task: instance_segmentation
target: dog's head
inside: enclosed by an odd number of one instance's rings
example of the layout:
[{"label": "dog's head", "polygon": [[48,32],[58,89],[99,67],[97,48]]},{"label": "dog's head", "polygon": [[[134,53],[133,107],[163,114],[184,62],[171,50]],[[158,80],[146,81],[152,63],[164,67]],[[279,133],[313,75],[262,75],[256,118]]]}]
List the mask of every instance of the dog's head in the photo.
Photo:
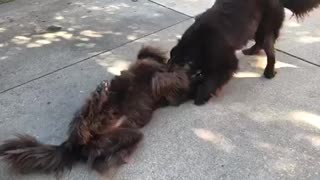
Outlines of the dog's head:
[{"label": "dog's head", "polygon": [[175,66],[179,66],[184,68],[187,70],[196,69],[196,61],[197,57],[195,53],[195,51],[191,46],[183,44],[185,43],[181,41],[179,41],[177,45],[171,49],[173,50],[170,51],[170,58],[168,61],[169,68],[172,72],[172,70]]},{"label": "dog's head", "polygon": [[178,104],[176,103],[182,96],[186,96],[189,90],[193,77],[190,73],[190,68],[187,68],[187,66],[174,65],[170,71],[169,70],[167,62],[167,58],[164,52],[159,49],[148,46],[142,48],[139,52],[137,57],[137,61],[130,66],[128,70],[123,71],[120,76],[115,76],[111,82],[109,87],[110,99],[114,97],[118,100],[126,96],[130,92],[130,89],[141,88],[141,86],[150,87],[151,89],[152,95],[156,100],[163,98],[167,99],[171,104]]},{"label": "dog's head", "polygon": [[152,77],[151,81],[152,95],[157,99],[165,97],[167,100],[170,95],[170,98],[174,98],[174,96],[178,97],[179,92],[187,91],[189,84],[188,70],[182,66],[173,65],[170,72],[168,66],[168,59],[165,52],[158,48],[153,47],[149,46],[144,46],[139,52],[137,57],[138,61],[132,66],[131,70],[137,69],[135,74],[142,74],[147,77]]},{"label": "dog's head", "polygon": [[201,64],[204,55],[202,51],[203,51],[203,47],[206,43],[202,41],[202,36],[205,36],[205,30],[204,32],[200,25],[202,23],[197,23],[197,19],[196,22],[191,25],[183,34],[181,38],[178,41],[175,47],[174,46],[170,52],[170,56],[169,63],[171,68],[174,65],[185,66],[189,66],[190,69],[194,70],[198,69]]},{"label": "dog's head", "polygon": [[156,48],[151,46],[146,46],[142,47],[137,56],[138,61],[141,60],[146,60],[155,61],[161,64],[166,64],[168,59],[166,56],[166,52],[161,50],[160,48]]},{"label": "dog's head", "polygon": [[[182,52],[189,47],[187,43],[185,47],[185,41],[180,42],[170,51],[171,58],[168,62],[164,52],[160,49],[148,46],[142,48],[138,54],[137,60],[138,61],[131,66],[131,71],[139,77],[143,77],[149,79],[146,77],[152,77],[151,82],[152,94],[155,99],[159,99],[163,98],[167,100],[171,105],[177,105],[190,98],[190,96],[196,88],[198,84],[202,81],[203,77],[201,73],[196,68],[193,64],[195,62],[194,57],[191,50],[187,52]],[[146,83],[149,80],[145,80]]]},{"label": "dog's head", "polygon": [[162,72],[166,71],[166,63],[167,59],[164,52],[160,49],[149,46],[144,46],[146,47],[142,47],[137,56],[137,59],[135,63],[131,64],[127,70],[121,71],[121,74],[114,77],[110,82],[107,93],[108,93],[108,98],[110,103],[121,103],[128,95],[132,93],[132,89],[133,90],[137,88],[141,88],[141,86],[148,86],[154,74],[158,72]]}]

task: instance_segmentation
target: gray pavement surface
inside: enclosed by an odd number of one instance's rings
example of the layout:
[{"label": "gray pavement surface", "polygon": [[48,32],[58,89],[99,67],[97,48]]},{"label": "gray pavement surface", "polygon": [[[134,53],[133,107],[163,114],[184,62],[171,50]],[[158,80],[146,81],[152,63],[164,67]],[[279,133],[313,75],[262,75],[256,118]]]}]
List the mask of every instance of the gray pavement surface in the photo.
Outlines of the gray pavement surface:
[{"label": "gray pavement surface", "polygon": [[[0,7],[1,26],[0,33],[0,49],[1,57],[0,78],[1,76],[0,92],[27,82],[32,79],[42,76],[48,73],[62,68],[107,51],[167,27],[186,19],[187,17],[145,0],[141,0],[138,2],[133,2],[126,0],[104,0],[92,1],[88,0],[74,1],[66,1],[58,0],[43,2],[43,0],[32,2],[20,5],[19,1],[5,4]],[[46,28],[52,25],[63,27],[61,31],[55,33],[47,32]],[[14,9],[18,6],[18,10]]]},{"label": "gray pavement surface", "polygon": [[[68,180],[93,180],[97,179],[134,180],[172,180],[251,179],[299,179],[320,180],[320,66],[319,56],[320,42],[319,25],[320,9],[299,23],[294,19],[287,20],[277,45],[277,65],[278,73],[275,79],[267,80],[261,76],[266,60],[264,55],[249,57],[243,56],[239,51],[240,69],[232,81],[225,87],[221,96],[213,99],[204,106],[198,107],[189,102],[178,107],[169,107],[157,110],[151,122],[142,130],[146,136],[132,156],[132,162],[117,169],[112,175],[100,176],[83,165],[77,166],[61,179]],[[47,143],[59,143],[64,140],[68,124],[75,110],[79,108],[89,94],[102,79],[109,79],[134,61],[136,54],[142,45],[149,44],[161,47],[168,50],[175,44],[176,40],[194,20],[189,16],[194,16],[211,6],[211,1],[183,0],[179,1],[169,0],[160,1],[100,0],[94,1],[82,0],[62,1],[34,0],[28,1],[17,0],[0,5],[0,141],[7,139],[16,133],[28,133]],[[39,175],[17,176],[10,172],[4,163],[0,161],[0,180],[32,180],[55,179],[51,176]],[[61,26],[63,30],[53,33],[44,32],[49,25]]]}]

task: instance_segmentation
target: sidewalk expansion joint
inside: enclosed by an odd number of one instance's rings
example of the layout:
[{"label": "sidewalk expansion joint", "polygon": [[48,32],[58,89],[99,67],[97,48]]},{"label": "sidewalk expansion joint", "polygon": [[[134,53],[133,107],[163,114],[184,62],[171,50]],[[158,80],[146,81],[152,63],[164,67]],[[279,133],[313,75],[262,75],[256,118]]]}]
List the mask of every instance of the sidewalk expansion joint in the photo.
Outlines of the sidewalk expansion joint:
[{"label": "sidewalk expansion joint", "polygon": [[9,88],[2,91],[0,91],[0,95],[9,91],[17,88],[32,82],[50,75],[62,70],[66,69],[73,66],[86,61],[103,54],[114,50],[131,43],[159,32],[165,30],[182,23],[192,19],[191,17],[185,19],[171,25],[160,29],[144,35],[140,37],[133,40],[128,41],[117,46],[116,47],[105,50],[91,56],[87,57],[83,59],[73,63],[57,69],[45,74],[27,81],[15,86]]},{"label": "sidewalk expansion joint", "polygon": [[171,8],[159,3],[152,0],[150,0],[148,1],[162,7],[175,12],[181,15],[182,15],[186,16],[190,18],[194,18],[194,17],[179,11],[172,8]]}]

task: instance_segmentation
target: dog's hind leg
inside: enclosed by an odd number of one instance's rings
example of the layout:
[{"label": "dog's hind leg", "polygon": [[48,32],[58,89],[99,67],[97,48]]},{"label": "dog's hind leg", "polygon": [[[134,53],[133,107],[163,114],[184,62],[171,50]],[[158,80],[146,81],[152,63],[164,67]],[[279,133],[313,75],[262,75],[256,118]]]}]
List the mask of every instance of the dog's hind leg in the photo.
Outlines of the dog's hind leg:
[{"label": "dog's hind leg", "polygon": [[109,133],[109,137],[110,141],[115,145],[111,148],[112,150],[112,152],[116,152],[122,149],[128,148],[136,144],[142,139],[143,135],[141,132],[136,129],[124,128],[120,128],[113,130]]},{"label": "dog's hind leg", "polygon": [[275,66],[276,61],[275,58],[275,47],[274,49],[275,38],[273,34],[268,36],[267,36],[264,43],[263,48],[267,56],[267,63],[266,67],[264,71],[264,76],[269,79],[271,79],[276,75]]},{"label": "dog's hind leg", "polygon": [[118,136],[118,141],[117,150],[115,156],[117,156],[118,159],[120,163],[128,163],[129,161],[129,157],[133,151],[134,151],[137,146],[137,145],[141,140],[143,136],[143,134],[137,130],[129,129],[128,131],[127,129],[127,134],[125,133],[120,136]]},{"label": "dog's hind leg", "polygon": [[[132,152],[134,148],[138,143],[142,139],[143,135],[141,132],[136,129],[122,128],[118,128],[109,132],[104,136],[102,140],[97,143],[98,149],[93,151],[88,161],[91,165],[93,169],[98,170],[98,172],[102,172],[106,170],[116,162],[112,162],[116,160],[117,161],[126,162],[125,158]],[[107,140],[107,142],[103,142]]]},{"label": "dog's hind leg", "polygon": [[267,63],[266,67],[264,71],[264,76],[269,79],[271,79],[276,75],[275,66],[276,61],[275,56],[275,50],[274,46],[277,38],[278,38],[281,27],[284,20],[284,10],[282,6],[278,4],[280,2],[276,1],[274,2],[277,3],[272,5],[274,5],[272,13],[266,15],[265,28],[265,33],[263,47],[267,57]]},{"label": "dog's hind leg", "polygon": [[259,52],[263,49],[264,37],[265,36],[263,24],[260,24],[256,33],[255,34],[255,44],[251,47],[247,49],[242,50],[243,54],[246,55],[254,55],[259,54]]}]

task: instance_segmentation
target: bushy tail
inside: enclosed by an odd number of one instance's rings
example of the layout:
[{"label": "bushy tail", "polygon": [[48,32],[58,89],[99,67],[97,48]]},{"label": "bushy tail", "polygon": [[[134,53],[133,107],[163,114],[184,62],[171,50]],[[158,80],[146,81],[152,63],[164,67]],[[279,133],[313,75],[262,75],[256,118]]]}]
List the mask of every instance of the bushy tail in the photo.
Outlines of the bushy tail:
[{"label": "bushy tail", "polygon": [[320,0],[280,0],[284,6],[285,7],[291,10],[294,14],[296,16],[300,18],[303,17],[311,11],[316,8],[320,5]]},{"label": "bushy tail", "polygon": [[8,140],[0,145],[0,156],[10,164],[13,169],[19,173],[24,174],[32,173],[36,172],[45,173],[53,173],[58,176],[62,174],[65,169],[71,169],[72,165],[76,159],[76,155],[72,151],[71,146],[66,142],[58,146],[50,145],[45,145],[38,142],[35,138],[28,135],[18,135],[17,138]]}]

